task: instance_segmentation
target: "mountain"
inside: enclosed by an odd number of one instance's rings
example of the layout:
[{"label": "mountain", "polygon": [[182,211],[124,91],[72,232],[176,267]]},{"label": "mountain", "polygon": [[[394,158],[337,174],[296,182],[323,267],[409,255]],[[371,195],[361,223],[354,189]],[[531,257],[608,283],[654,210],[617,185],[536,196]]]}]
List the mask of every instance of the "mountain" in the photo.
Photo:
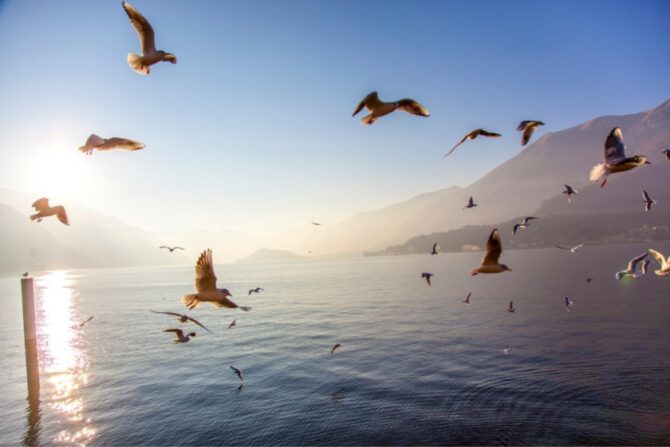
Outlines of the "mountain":
[{"label": "mountain", "polygon": [[304,258],[289,251],[283,250],[275,250],[266,248],[262,248],[253,253],[245,258],[238,260],[238,262],[251,263],[268,263],[287,262],[300,260]]},{"label": "mountain", "polygon": [[[417,196],[407,201],[376,210],[357,214],[339,224],[332,225],[320,233],[313,233],[299,245],[321,252],[378,250],[389,245],[401,243],[417,235],[460,228],[467,225],[491,225],[536,211],[547,200],[554,198],[556,207],[564,184],[569,184],[579,189],[593,190],[582,195],[598,197],[597,202],[606,197],[611,197],[599,204],[604,209],[618,200],[612,192],[620,188],[615,185],[629,176],[632,184],[644,177],[644,185],[651,192],[667,189],[668,173],[663,164],[668,162],[660,151],[660,147],[670,147],[670,99],[652,110],[624,116],[604,116],[562,131],[546,133],[514,157],[465,188],[453,187]],[[645,154],[658,168],[651,166],[612,176],[603,191],[597,191],[587,178],[591,167],[602,161],[604,140],[611,129],[618,126],[622,128],[629,154]],[[461,210],[469,196],[474,196],[479,207],[466,211]],[[640,188],[634,187],[625,193],[640,194]]]},{"label": "mountain", "polygon": [[188,258],[180,253],[168,253],[157,248],[163,243],[150,233],[131,226],[115,218],[98,213],[76,203],[67,203],[66,208],[72,225],[66,227],[55,219],[45,219],[39,223],[29,221],[28,217],[33,211],[30,206],[39,195],[20,193],[0,188],[0,239],[3,249],[0,253],[0,274],[14,274],[26,270],[30,271],[51,269],[189,264]]}]

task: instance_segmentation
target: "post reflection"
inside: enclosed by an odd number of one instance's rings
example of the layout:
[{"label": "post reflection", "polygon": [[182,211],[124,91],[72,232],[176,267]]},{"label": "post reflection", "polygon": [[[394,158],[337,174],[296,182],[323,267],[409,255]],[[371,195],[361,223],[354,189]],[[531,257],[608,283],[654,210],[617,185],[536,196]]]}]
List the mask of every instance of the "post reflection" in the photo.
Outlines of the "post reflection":
[{"label": "post reflection", "polygon": [[76,281],[64,272],[53,272],[45,276],[38,278],[36,283],[37,295],[36,305],[42,386],[42,400],[59,422],[59,430],[53,440],[54,444],[77,445],[84,446],[90,443],[95,435],[95,429],[85,414],[84,401],[79,392],[80,387],[87,383],[87,361],[84,334],[84,328],[79,325],[80,319],[76,301]]}]

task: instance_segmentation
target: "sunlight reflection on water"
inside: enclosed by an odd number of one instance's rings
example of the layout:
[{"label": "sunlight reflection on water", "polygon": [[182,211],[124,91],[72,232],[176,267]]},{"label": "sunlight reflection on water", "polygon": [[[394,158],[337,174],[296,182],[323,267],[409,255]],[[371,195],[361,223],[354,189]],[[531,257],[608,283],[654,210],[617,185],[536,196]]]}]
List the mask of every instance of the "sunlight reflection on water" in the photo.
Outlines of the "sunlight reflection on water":
[{"label": "sunlight reflection on water", "polygon": [[84,400],[79,394],[79,388],[87,384],[88,378],[86,372],[88,364],[84,342],[84,328],[80,324],[80,317],[76,304],[76,281],[64,272],[53,272],[37,279],[37,316],[40,351],[40,366],[44,382],[44,399],[49,407],[57,414],[63,417],[64,428],[58,432],[53,440],[55,444],[78,445],[88,445],[94,438],[96,431],[85,414]]}]

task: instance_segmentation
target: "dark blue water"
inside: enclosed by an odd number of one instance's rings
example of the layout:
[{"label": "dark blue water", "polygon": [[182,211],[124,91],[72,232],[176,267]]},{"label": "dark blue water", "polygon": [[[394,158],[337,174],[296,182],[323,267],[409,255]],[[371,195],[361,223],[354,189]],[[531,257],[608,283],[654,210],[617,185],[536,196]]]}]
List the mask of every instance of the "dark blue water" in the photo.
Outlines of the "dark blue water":
[{"label": "dark blue water", "polygon": [[[670,444],[670,278],[651,275],[619,284],[612,275],[647,245],[624,245],[608,247],[585,247],[574,255],[557,249],[503,252],[503,260],[514,272],[472,277],[467,272],[477,264],[481,254],[449,254],[270,265],[218,265],[219,285],[230,288],[238,302],[255,308],[249,313],[203,307],[190,312],[216,333],[211,335],[194,326],[198,336],[188,344],[176,345],[162,329],[181,326],[174,319],[150,313],[149,309],[185,311],[178,298],[192,290],[193,268],[68,271],[38,277],[38,315],[41,337],[42,391],[40,407],[30,412],[26,397],[19,278],[5,278],[0,284],[4,306],[0,321],[4,333],[0,364],[5,379],[0,407],[0,439],[3,444],[64,445],[241,445],[574,444]],[[430,289],[419,277],[424,270],[435,274]],[[230,369],[230,364],[244,370],[244,387]],[[562,300],[567,294],[576,305],[567,313]],[[248,288],[262,286],[266,292],[247,296]],[[461,303],[468,291],[473,292],[470,306]],[[661,252],[670,252],[670,243],[655,245]],[[507,313],[509,300],[514,300],[517,313]],[[77,324],[92,314],[95,318],[82,328]],[[330,349],[336,342],[343,345],[331,356]],[[238,326],[226,329],[234,318]]]}]

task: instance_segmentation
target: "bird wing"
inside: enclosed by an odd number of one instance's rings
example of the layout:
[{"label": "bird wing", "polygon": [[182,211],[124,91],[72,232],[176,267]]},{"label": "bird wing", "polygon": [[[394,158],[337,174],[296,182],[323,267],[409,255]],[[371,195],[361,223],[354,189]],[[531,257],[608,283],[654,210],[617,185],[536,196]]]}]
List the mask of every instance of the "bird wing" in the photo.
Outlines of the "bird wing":
[{"label": "bird wing", "polygon": [[517,131],[524,131],[529,124],[533,122],[534,121],[527,120],[523,120],[525,121],[521,121],[517,128]]},{"label": "bird wing", "polygon": [[96,149],[100,151],[115,150],[115,149],[133,151],[142,149],[146,146],[143,143],[128,139],[116,137],[113,137],[105,140],[103,144],[97,146]]},{"label": "bird wing", "polygon": [[648,249],[648,253],[652,255],[660,265],[662,270],[663,269],[667,268],[668,262],[661,253],[657,251],[652,249]]},{"label": "bird wing", "polygon": [[47,198],[40,198],[33,203],[32,206],[36,211],[41,211],[45,210],[49,208],[49,199]]},{"label": "bird wing", "polygon": [[202,252],[196,264],[196,271],[195,288],[199,292],[215,291],[217,278],[214,272],[212,257],[212,251],[208,249]]},{"label": "bird wing", "polygon": [[517,234],[516,233],[518,229],[521,225],[522,224],[515,224],[513,228],[513,234]]},{"label": "bird wing", "polygon": [[575,246],[570,249],[570,251],[574,251],[573,252],[577,250],[583,246],[585,244],[580,244],[576,246]]},{"label": "bird wing", "polygon": [[642,274],[646,274],[648,269],[648,267],[651,261],[645,259],[642,263],[641,266],[641,268]]},{"label": "bird wing", "polygon": [[179,246],[176,246],[172,249],[174,250],[178,249],[184,251],[186,250],[184,248]]},{"label": "bird wing", "polygon": [[406,98],[398,101],[398,108],[410,114],[422,116],[426,117],[430,116],[430,112],[423,106],[417,102],[411,99]]},{"label": "bird wing", "polygon": [[468,205],[470,206],[474,205],[474,201],[472,195],[469,199],[469,201]]},{"label": "bird wing", "polygon": [[500,236],[498,230],[494,229],[491,233],[487,242],[486,251],[482,259],[481,265],[497,265],[499,259],[502,252],[502,248]]},{"label": "bird wing", "polygon": [[606,164],[614,164],[620,162],[626,159],[625,151],[626,147],[623,141],[623,137],[621,129],[616,126],[609,134],[607,138],[606,138],[604,155]]},{"label": "bird wing", "polygon": [[102,144],[106,141],[106,140],[95,134],[91,134],[86,141],[85,145],[81,147],[80,146],[80,150],[87,148],[93,149]]},{"label": "bird wing", "polygon": [[567,248],[559,245],[555,245],[555,247],[563,250],[570,250]]},{"label": "bird wing", "polygon": [[138,35],[143,53],[144,55],[155,52],[155,40],[153,28],[143,15],[127,2],[123,2],[122,5],[129,18],[131,23]]},{"label": "bird wing", "polygon": [[535,122],[530,122],[532,123],[525,127],[522,138],[522,145],[526,145],[529,141],[531,137],[536,130],[538,126],[533,123]]},{"label": "bird wing", "polygon": [[647,257],[649,253],[648,252],[634,258],[629,261],[627,268],[628,272],[632,273],[636,271],[637,266],[643,259]]},{"label": "bird wing", "polygon": [[238,376],[241,380],[243,380],[242,371],[240,369],[233,367],[235,366],[230,366],[230,367]]},{"label": "bird wing", "polygon": [[69,220],[64,207],[62,206],[57,206],[53,208],[56,210],[56,215],[59,221],[65,225],[69,225]]},{"label": "bird wing", "polygon": [[647,190],[643,190],[643,195],[644,201],[647,203],[651,203],[655,201],[649,196],[649,194],[645,191]]},{"label": "bird wing", "polygon": [[357,114],[365,107],[371,110],[382,105],[382,101],[379,100],[377,91],[373,91],[366,96],[358,105],[352,115],[353,117]]},{"label": "bird wing", "polygon": [[207,331],[211,333],[214,333],[206,327],[197,320],[191,317],[187,316],[186,317],[187,319],[198,325]]},{"label": "bird wing", "polygon": [[527,223],[531,220],[534,220],[538,218],[534,217],[530,216],[531,217],[526,217],[524,220],[524,224],[529,224]]},{"label": "bird wing", "polygon": [[467,134],[469,135],[464,136],[449,152],[444,155],[446,157],[448,156],[456,150],[456,148],[469,139],[469,136],[472,134]]},{"label": "bird wing", "polygon": [[183,338],[184,334],[182,330],[181,329],[177,329],[174,328],[170,329],[166,329],[162,331],[165,332],[170,332],[175,333],[177,338]]},{"label": "bird wing", "polygon": [[487,131],[483,129],[477,129],[477,135],[481,135],[487,137],[501,137],[502,135],[498,133],[492,132]]},{"label": "bird wing", "polygon": [[173,312],[161,311],[155,311],[151,310],[152,313],[163,314],[175,316],[180,317],[183,315],[178,313]]},{"label": "bird wing", "polygon": [[436,251],[437,247],[437,243],[434,243],[432,250],[434,252]]}]

